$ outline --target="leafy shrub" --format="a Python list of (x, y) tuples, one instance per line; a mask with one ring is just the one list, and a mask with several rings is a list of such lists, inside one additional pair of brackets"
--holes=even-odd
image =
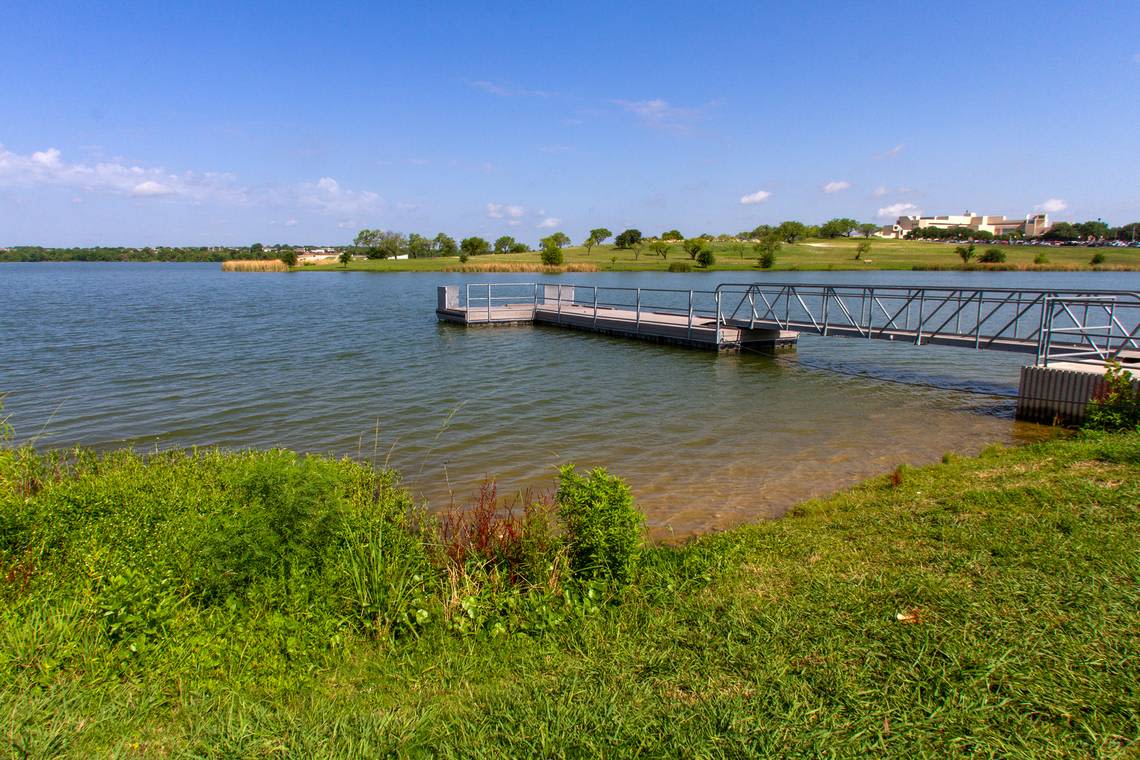
[(986, 249), (982, 255), (978, 259), (979, 262), (984, 263), (1004, 263), (1007, 258), (1006, 253), (1000, 249), (995, 247), (991, 247)]
[(690, 272), (692, 271), (692, 267), (690, 263), (680, 261), (670, 262), (668, 269), (669, 272), (679, 273)]
[(957, 246), (955, 249), (956, 254), (961, 258), (964, 264), (967, 264), (974, 257), (975, 251), (975, 245), (971, 243), (965, 246)]
[(1105, 373), (1105, 387), (1088, 403), (1083, 428), (1099, 430), (1130, 430), (1140, 428), (1140, 388), (1134, 387), (1132, 374), (1122, 368), (1119, 362), (1112, 362)]
[(469, 260), (469, 256), (465, 251), (459, 255), (459, 263), (467, 263)]
[(870, 254), (872, 249), (872, 245), (870, 241), (865, 239), (859, 242), (856, 249), (855, 260), (861, 260), (866, 255)]
[(251, 460), (244, 467), (225, 477), (225, 486), (230, 493), (229, 508), (215, 518), (214, 530), (203, 532), (195, 586), (206, 599), (220, 598), (243, 593), (257, 580), (280, 578), (288, 589), (295, 576), (321, 567), (325, 548), (330, 544), (342, 516), (334, 475), (321, 460), (298, 457), (290, 452), (276, 451)]
[(1043, 265), (1049, 263), (1049, 259), (1047, 255), (1043, 252), (1036, 254), (1032, 262), (1037, 265)]
[(699, 252), (696, 258), (697, 264), (703, 268), (707, 268), (715, 263), (716, 259), (714, 253), (710, 250), (706, 249)]
[(584, 476), (577, 473), (573, 465), (566, 465), (559, 470), (559, 485), (556, 497), (559, 515), (563, 522), (571, 570), (579, 579), (611, 581), (621, 587), (630, 583), (640, 555), (643, 517), (634, 507), (629, 486), (618, 477), (609, 475), (604, 468), (596, 468)]
[(1090, 259), (1090, 265), (1094, 266), (1104, 264), (1106, 261), (1106, 257), (1104, 253), (1098, 250)]
[(701, 253), (707, 249), (707, 244), (705, 240), (700, 238), (693, 238), (683, 241), (682, 247), (692, 260), (696, 261)]
[(564, 260), (562, 249), (556, 246), (548, 246), (543, 248), (540, 255), (542, 264), (549, 266), (561, 266)]

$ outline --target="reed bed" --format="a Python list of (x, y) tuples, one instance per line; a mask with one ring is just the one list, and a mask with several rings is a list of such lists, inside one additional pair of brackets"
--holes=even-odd
[(233, 272), (285, 272), (289, 271), (289, 267), (282, 261), (277, 259), (271, 260), (230, 260), (222, 262), (222, 271)]
[(441, 271), (473, 273), (480, 272), (503, 273), (528, 272), (539, 272), (548, 274), (572, 272), (595, 272), (600, 271), (596, 265), (588, 263), (573, 263), (561, 265), (545, 265), (538, 263), (515, 262), (509, 263), (497, 262), (495, 263), (470, 263), (446, 267)]

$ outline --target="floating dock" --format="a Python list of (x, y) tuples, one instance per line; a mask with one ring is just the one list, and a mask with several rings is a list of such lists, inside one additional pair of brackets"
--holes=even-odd
[[(675, 291), (644, 289), (631, 289), (635, 302), (632, 307), (597, 301), (597, 288), (556, 285), (545, 285), (529, 293), (521, 292), (517, 295), (474, 297), (469, 294), (466, 303), (460, 305), (459, 286), (439, 286), (436, 314), (440, 320), (470, 326), (541, 324), (685, 347), (719, 351), (761, 350), (766, 351), (795, 347), (799, 332), (765, 327), (751, 328), (719, 324), (715, 315), (706, 315), (693, 308), (694, 299), (703, 291)], [(674, 308), (649, 306), (651, 295), (667, 294), (683, 300), (687, 293), (688, 307), (678, 306)]]

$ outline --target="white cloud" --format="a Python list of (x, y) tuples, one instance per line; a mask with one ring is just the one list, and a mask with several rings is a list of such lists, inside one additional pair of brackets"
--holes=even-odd
[(657, 129), (662, 129), (686, 135), (700, 115), (700, 109), (680, 107), (672, 105), (663, 99), (656, 99), (632, 101), (617, 99), (611, 102), (625, 111), (635, 115), (643, 125)]
[(912, 215), (920, 209), (915, 204), (904, 202), (900, 202), (878, 209), (877, 216), (881, 218), (885, 218)]
[(849, 189), (852, 185), (849, 181), (841, 180), (835, 181), (833, 180), (828, 182), (822, 186), (822, 191), (827, 194), (831, 194), (843, 191)]
[(520, 219), (526, 215), (526, 209), (519, 205), (511, 205), (495, 203), (487, 203), (485, 207), (486, 217), (494, 219), (501, 219), (505, 217), (514, 220)]
[(540, 221), (536, 226), (540, 229), (548, 229), (556, 227), (563, 221), (559, 218), (553, 217), (548, 217)]
[(872, 191), (871, 195), (876, 198), (883, 197), (888, 193), (888, 189), (884, 186), (878, 186)]
[(69, 162), (57, 147), (25, 154), (14, 153), (0, 144), (0, 187), (56, 188), (86, 193), (135, 198), (140, 200), (164, 198), (197, 204), (208, 203), (238, 206), (264, 205), (279, 209), (279, 213), (300, 216), (302, 211), (314, 209), (343, 220), (354, 220), (365, 217), (387, 207), (385, 200), (375, 192), (347, 188), (331, 176), (323, 176), (313, 182), (261, 186), (255, 189), (241, 185), (232, 174), (209, 172), (171, 172), (161, 167), (142, 166), (122, 159), (111, 159), (95, 163)]
[(131, 191), (131, 195), (138, 196), (164, 196), (173, 194), (173, 190), (169, 187), (153, 180), (146, 180), (134, 186)]
[(532, 97), (547, 98), (551, 96), (551, 93), (543, 90), (521, 88), (485, 80), (477, 80), (469, 83), (472, 87), (500, 97)]
[(879, 160), (897, 157), (905, 148), (905, 144), (900, 143), (887, 150), (875, 155), (874, 158)]
[(281, 201), (287, 204), (317, 209), (323, 212), (338, 216), (353, 217), (378, 211), (386, 206), (384, 199), (375, 192), (346, 189), (333, 177), (323, 176), (315, 183), (304, 183), (281, 190), (277, 193)]
[(0, 145), (0, 186), (37, 187), (57, 187), (90, 192), (101, 192), (139, 197), (176, 196), (195, 201), (220, 200), (231, 202), (245, 200), (246, 190), (237, 185), (232, 175), (215, 173), (171, 173), (159, 167), (143, 167), (118, 159), (91, 164), (67, 162), (58, 148), (50, 148), (24, 155), (13, 152)]
[(40, 166), (49, 167), (59, 167), (61, 152), (55, 148), (50, 148), (44, 151), (33, 152), (30, 158), (31, 162)]
[(771, 192), (763, 190), (756, 191), (756, 192), (742, 196), (739, 200), (740, 204), (745, 205), (753, 205), (762, 203), (769, 199), (771, 195)]
[(1065, 200), (1058, 198), (1050, 198), (1035, 206), (1036, 210), (1048, 213), (1058, 213), (1067, 209), (1068, 205)]
[(290, 218), (284, 222), (284, 227), (293, 227), (298, 225), (298, 220), (294, 218)]
[(558, 154), (567, 152), (571, 150), (571, 146), (565, 145), (549, 145), (547, 146), (540, 146), (539, 150), (545, 153)]

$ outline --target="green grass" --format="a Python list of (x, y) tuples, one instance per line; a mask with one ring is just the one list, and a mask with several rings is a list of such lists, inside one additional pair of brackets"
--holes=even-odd
[[(508, 625), (459, 634), (428, 600), (433, 621), (395, 637), (361, 628), (336, 573), (345, 561), (337, 541), (313, 542), (332, 513), (380, 527), (400, 525), (407, 502), (390, 475), (348, 461), (301, 460), (285, 452), (162, 454), (147, 460), (125, 453), (75, 463), (0, 450), (0, 746), (10, 756), (634, 756), (889, 756), (1134, 757), (1140, 729), (1140, 434), (1081, 435), (900, 472), (797, 508), (785, 518), (646, 552), (633, 585), (617, 598), (529, 593), (547, 605), (522, 605), (519, 594), (501, 588), (480, 603)], [(264, 574), (235, 579), (230, 550), (248, 545), (237, 536), (273, 529), (277, 512), (288, 515), (295, 530), (273, 534), (293, 552), (291, 581), (265, 556)], [(155, 609), (156, 581), (178, 589), (173, 610)], [(202, 583), (238, 584), (205, 600), (195, 593)], [(115, 638), (113, 622), (125, 620), (132, 633)]]
[[(955, 245), (935, 242), (917, 241), (872, 240), (872, 251), (862, 260), (855, 260), (856, 247), (861, 238), (829, 240), (812, 240), (782, 247), (772, 270), (908, 270), (918, 268), (961, 268), (962, 262), (955, 252)], [(1055, 270), (1140, 269), (1140, 249), (1112, 248), (1001, 246), (1009, 258), (1004, 264), (992, 265), (973, 264), (972, 268), (982, 270), (992, 269), (1027, 268), (1042, 271)], [(679, 244), (674, 244), (665, 261), (645, 248), (635, 257), (632, 251), (615, 249), (610, 245), (595, 247), (589, 255), (584, 247), (565, 248), (565, 263), (592, 263), (601, 270), (640, 271), (666, 271), (670, 262), (680, 261), (691, 262)], [(378, 260), (352, 262), (347, 269), (361, 271), (438, 271), (458, 265), (458, 258)], [(757, 268), (755, 255), (750, 245), (741, 243), (715, 243), (711, 245), (717, 261), (709, 271), (732, 270), (765, 271)], [(539, 263), (539, 252), (522, 254), (500, 254), (472, 257), (470, 262)], [(338, 264), (302, 267), (301, 271), (339, 271), (345, 268)], [(1089, 263), (1092, 255), (1098, 251), (1106, 254), (1106, 263), (1094, 269)], [(1049, 264), (1034, 265), (1032, 260), (1043, 251), (1049, 259)], [(977, 254), (981, 254), (988, 245), (977, 244)]]

